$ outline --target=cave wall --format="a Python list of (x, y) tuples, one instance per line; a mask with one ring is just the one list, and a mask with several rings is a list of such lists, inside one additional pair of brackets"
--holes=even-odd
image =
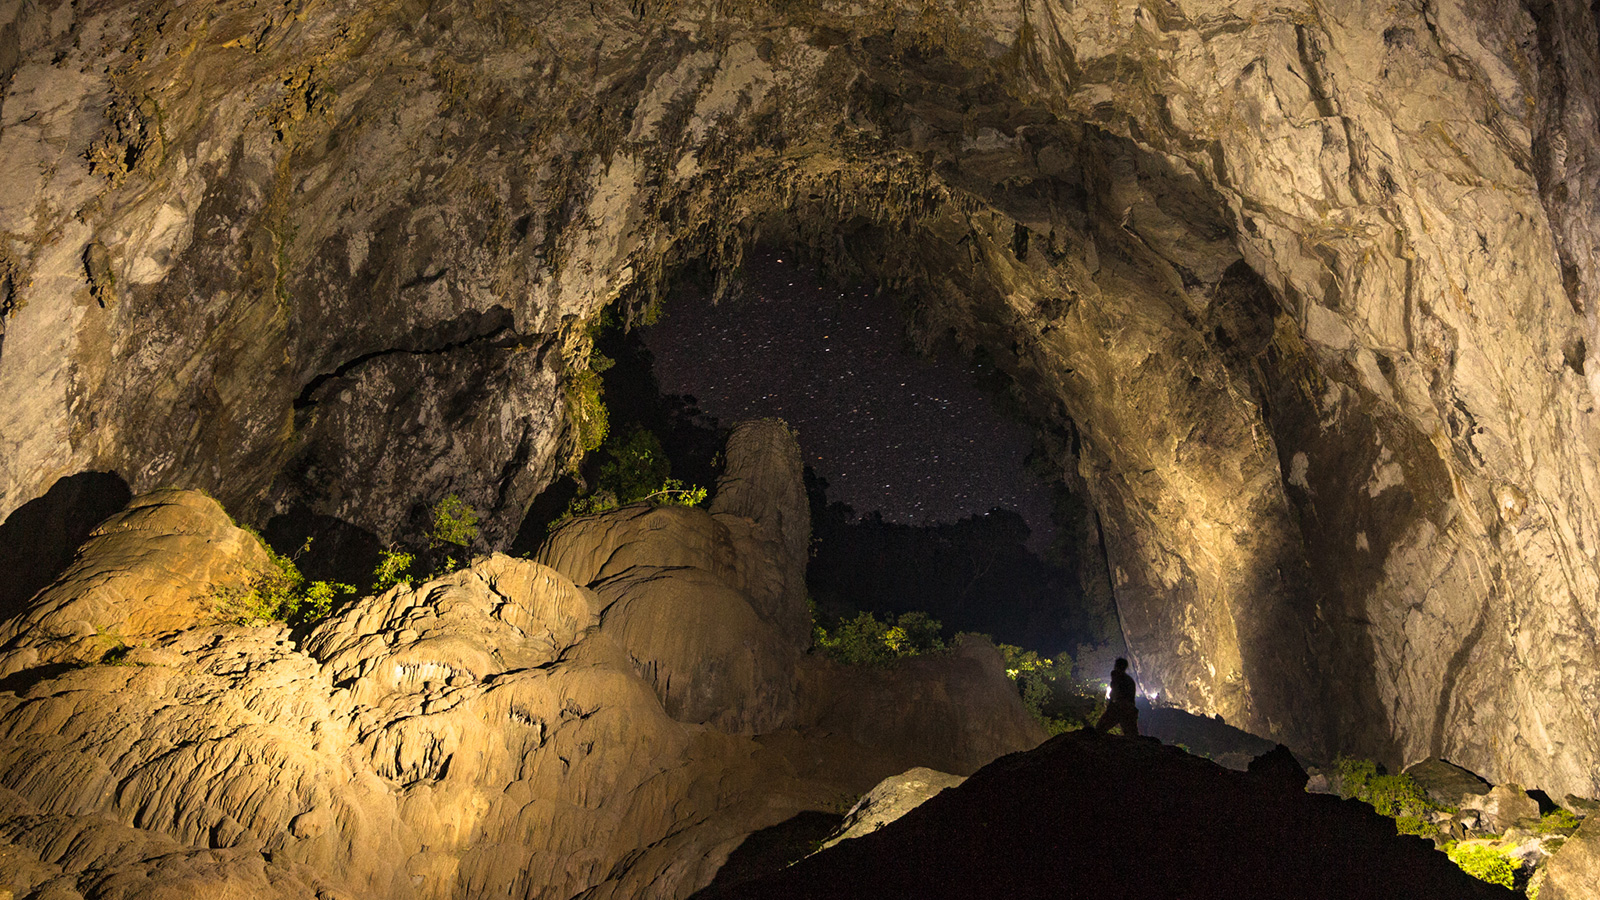
[(1598, 765), (1595, 389), (1596, 116), (1600, 46), (1592, 14), (1580, 3), (999, 2), (896, 4), (355, 2), (59, 3), (0, 3), (0, 447), (0, 517), (80, 471), (115, 471), (137, 492), (168, 484), (206, 489), (253, 522), (299, 506), (392, 539), (428, 502), (453, 491), (483, 511), (489, 543), (509, 541), (528, 502), (572, 457), (590, 321), (608, 303), (639, 316), (678, 266), (697, 259), (731, 283), (743, 251), (759, 238), (804, 248), (824, 268), (876, 277), (909, 305), (912, 334), (992, 354), (1041, 424), (1077, 427), (1128, 640), (1147, 690), (1317, 752), (1352, 751), (1399, 763), (1438, 753), (1491, 777), (1593, 796)]

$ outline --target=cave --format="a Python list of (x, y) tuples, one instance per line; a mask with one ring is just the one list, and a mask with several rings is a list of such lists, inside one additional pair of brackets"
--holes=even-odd
[[(638, 414), (604, 379), (623, 348), (671, 325), (687, 291), (725, 317), (775, 257), (824, 285), (871, 285), (916, 353), (969, 365), (1028, 436), (1032, 468), (1070, 497), (1074, 600), (1107, 604), (1144, 693), (1313, 760), (1368, 759), (1394, 773), (1437, 759), (1579, 810), (1600, 791), (1600, 429), (1595, 410), (1600, 181), (1600, 29), (1578, 0), (1403, 5), (933, 0), (923, 3), (397, 0), (369, 4), (38, 0), (0, 10), (0, 563), (0, 726), (0, 849), (20, 847), (31, 883), (111, 897), (121, 884), (276, 879), (346, 897), (686, 895), (706, 885), (744, 837), (914, 764), (968, 774), (1040, 737), (978, 643), (873, 683), (813, 658), (804, 579), (811, 524), (798, 445), (776, 424), (723, 422), (724, 466), (683, 461), (677, 474), (712, 489), (703, 507), (633, 505), (558, 522)], [(587, 810), (618, 759), (648, 759), (664, 776), (639, 780), (605, 850), (551, 843), (549, 871), (502, 851), (555, 820), (537, 784), (563, 784), (569, 808)], [(239, 604), (289, 563), (325, 592), (317, 615), (245, 627)], [(226, 780), (234, 758), (298, 773), (286, 800)], [(940, 728), (880, 714), (937, 694)], [(375, 569), (402, 552), (420, 573), (391, 587)], [(986, 707), (983, 727), (956, 728), (966, 703)], [(854, 758), (848, 778), (800, 762)], [(775, 806), (747, 813), (763, 783)], [(228, 738), (220, 709), (248, 724)], [(676, 408), (687, 441), (697, 409)]]

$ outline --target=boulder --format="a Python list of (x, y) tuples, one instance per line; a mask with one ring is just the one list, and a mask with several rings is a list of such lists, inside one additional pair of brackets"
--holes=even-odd
[(1500, 833), (1520, 822), (1539, 819), (1540, 813), (1539, 804), (1516, 784), (1500, 784), (1481, 794), (1468, 794), (1461, 798), (1459, 806), (1463, 812), (1474, 811), (1478, 813), (1477, 829), (1481, 831)]
[(820, 849), (825, 849), (839, 842), (873, 832), (894, 821), (946, 788), (954, 787), (964, 782), (966, 778), (922, 767), (917, 767), (883, 780), (859, 800), (846, 814), (844, 821), (825, 841)]
[(1276, 785), (1286, 790), (1297, 791), (1305, 791), (1310, 777), (1287, 746), (1279, 744), (1272, 750), (1252, 759), (1247, 768), (1248, 773), (1263, 783)]
[(1559, 805), (1579, 818), (1586, 818), (1600, 810), (1600, 801), (1581, 797), (1569, 793), (1562, 798)]
[(1549, 860), (1543, 870), (1543, 880), (1539, 894), (1540, 900), (1592, 900), (1600, 895), (1600, 817), (1590, 816)]
[(23, 615), (0, 625), (0, 677), (38, 666), (98, 662), (108, 651), (132, 645), (209, 620), (218, 592), (244, 588), (252, 577), (267, 571), (271, 561), (257, 538), (236, 526), (216, 500), (194, 491), (160, 490), (139, 497), (94, 529), (67, 570), (32, 600)]
[(1430, 757), (1405, 769), (1404, 774), (1411, 776), (1434, 803), (1446, 806), (1462, 806), (1465, 796), (1477, 796), (1489, 793), (1492, 786), (1472, 772), (1437, 757)]

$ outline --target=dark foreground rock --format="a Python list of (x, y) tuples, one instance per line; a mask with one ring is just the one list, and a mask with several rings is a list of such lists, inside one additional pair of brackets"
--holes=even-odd
[(744, 898), (891, 897), (1127, 898), (1353, 900), (1360, 898), (1489, 898), (1513, 896), (1509, 891), (1470, 878), (1425, 840), (1395, 835), (1393, 823), (1358, 802), (1284, 789), (1279, 782), (1233, 771), (1153, 741), (1072, 731), (1031, 751), (1005, 756), (875, 832), (842, 843), (777, 874), (751, 882), (723, 896)]

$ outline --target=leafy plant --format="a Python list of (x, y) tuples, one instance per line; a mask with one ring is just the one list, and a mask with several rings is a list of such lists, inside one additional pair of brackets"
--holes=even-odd
[(213, 596), (213, 612), (220, 621), (243, 625), (258, 625), (273, 621), (280, 621), (297, 626), (317, 621), (327, 616), (340, 595), (355, 593), (355, 587), (346, 584), (323, 581), (307, 582), (295, 562), (296, 558), (308, 550), (311, 543), (310, 538), (293, 557), (279, 554), (263, 541), (254, 531), (250, 531), (267, 553), (270, 563), (268, 571), (253, 578), (246, 587), (222, 590)]
[(695, 506), (703, 502), (708, 494), (705, 487), (685, 485), (681, 480), (670, 477), (671, 464), (659, 438), (647, 429), (641, 427), (633, 430), (625, 440), (609, 442), (605, 449), (607, 457), (595, 477), (595, 487), (592, 492), (571, 502), (563, 518), (603, 513), (631, 503), (650, 502), (660, 505)]
[(387, 548), (380, 551), (380, 560), (374, 571), (373, 591), (381, 592), (400, 584), (409, 584), (408, 570), (414, 561), (413, 554)]
[(1480, 880), (1510, 888), (1514, 887), (1517, 864), (1502, 850), (1483, 844), (1454, 843), (1446, 847), (1447, 856), (1465, 872)]
[(899, 659), (945, 649), (945, 645), (939, 636), (942, 624), (921, 612), (909, 612), (880, 622), (871, 612), (860, 612), (853, 618), (840, 621), (832, 631), (819, 624), (814, 624), (815, 645), (827, 656), (847, 665), (887, 665)]
[(1537, 832), (1543, 834), (1569, 834), (1579, 826), (1580, 821), (1574, 814), (1565, 809), (1559, 808), (1552, 812), (1542, 816), (1536, 828)]
[(434, 505), (429, 541), (431, 546), (453, 545), (465, 548), (480, 536), (478, 512), (451, 493)]
[(1426, 837), (1432, 837), (1437, 831), (1429, 821), (1429, 814), (1448, 809), (1431, 800), (1412, 776), (1382, 774), (1374, 761), (1340, 756), (1334, 763), (1340, 778), (1340, 795), (1346, 799), (1355, 798), (1369, 804), (1380, 814), (1395, 820), (1398, 833)]
[(1364, 799), (1364, 794), (1371, 779), (1377, 776), (1377, 766), (1374, 761), (1340, 756), (1335, 760), (1335, 768), (1340, 777), (1340, 796), (1345, 799)]

